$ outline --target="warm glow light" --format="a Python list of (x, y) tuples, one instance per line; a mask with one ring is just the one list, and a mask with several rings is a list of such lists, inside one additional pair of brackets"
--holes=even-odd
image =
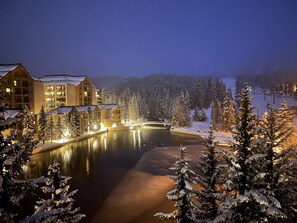
[(112, 126), (112, 128), (116, 128), (117, 127), (116, 123), (113, 123)]
[(86, 171), (88, 177), (90, 174), (90, 166), (89, 161), (86, 157)]
[(104, 148), (106, 151), (107, 147), (107, 138), (105, 136), (103, 140), (104, 144)]

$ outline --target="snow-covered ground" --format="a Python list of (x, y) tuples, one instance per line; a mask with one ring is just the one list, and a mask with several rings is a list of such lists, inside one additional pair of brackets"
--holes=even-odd
[[(190, 127), (179, 127), (177, 128), (175, 127), (170, 130), (173, 132), (182, 133), (186, 134), (197, 135), (202, 137), (207, 138), (208, 134), (209, 127), (211, 123), (211, 110), (210, 108), (205, 111), (207, 118), (207, 120), (203, 122), (192, 122), (192, 126)], [(218, 131), (214, 131), (215, 141), (217, 141), (219, 146), (220, 145), (227, 146), (229, 141), (233, 140), (232, 139), (232, 135), (230, 132)], [(194, 111), (192, 111), (191, 114), (192, 117), (194, 112)]]

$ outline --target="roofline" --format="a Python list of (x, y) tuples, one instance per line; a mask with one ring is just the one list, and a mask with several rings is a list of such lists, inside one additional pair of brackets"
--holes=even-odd
[(23, 65), (20, 63), (10, 63), (8, 64), (0, 64), (0, 66), (6, 66), (19, 65)]
[(62, 74), (48, 74), (39, 79), (42, 79), (43, 77), (54, 76), (61, 76), (76, 77), (88, 77), (85, 75), (78, 76), (66, 74), (60, 73)]

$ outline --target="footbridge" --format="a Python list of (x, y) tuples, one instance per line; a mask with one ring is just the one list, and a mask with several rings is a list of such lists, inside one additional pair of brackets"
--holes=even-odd
[(152, 121), (145, 121), (143, 122), (135, 123), (131, 125), (131, 129), (143, 128), (147, 128), (164, 129), (171, 129), (169, 128), (173, 125), (169, 122)]

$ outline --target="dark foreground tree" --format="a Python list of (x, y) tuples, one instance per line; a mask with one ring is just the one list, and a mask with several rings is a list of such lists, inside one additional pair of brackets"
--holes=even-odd
[(196, 214), (197, 208), (192, 199), (194, 195), (194, 190), (190, 184), (195, 182), (191, 175), (193, 176), (195, 173), (188, 168), (188, 162), (185, 158), (185, 153), (186, 147), (180, 147), (179, 150), (180, 154), (175, 163), (175, 167), (169, 168), (174, 171), (175, 171), (175, 175), (169, 177), (174, 180), (174, 189), (167, 193), (167, 198), (170, 200), (175, 202), (174, 206), (177, 209), (170, 213), (156, 213), (155, 216), (165, 220), (171, 220), (169, 219), (175, 220), (176, 223), (191, 223), (196, 222)]
[(45, 112), (43, 106), (42, 106), (39, 114), (38, 125), (38, 133), (39, 139), (43, 141), (43, 144), (45, 144), (46, 133), (47, 125), (47, 121)]
[(222, 189), (220, 189), (222, 182), (223, 176), (222, 178), (223, 169), (222, 165), (219, 165), (218, 156), (219, 155), (215, 150), (216, 142), (215, 144), (213, 133), (213, 129), (210, 125), (209, 135), (207, 141), (207, 151), (203, 153), (199, 161), (198, 162), (197, 183), (202, 189), (196, 192), (197, 202), (198, 200), (197, 222), (212, 222), (217, 216), (218, 211), (219, 203), (222, 199)]
[(38, 201), (35, 207), (35, 213), (31, 216), (26, 218), (25, 221), (27, 223), (40, 222), (53, 223), (60, 222), (75, 223), (80, 221), (85, 215), (79, 213), (80, 208), (75, 208), (73, 204), (74, 200), (73, 197), (77, 190), (69, 192), (70, 186), (68, 182), (72, 177), (62, 176), (61, 173), (60, 168), (58, 163), (54, 163), (49, 166), (47, 176), (45, 180), (46, 185), (42, 187), (43, 192), (49, 195), (49, 199), (42, 199)]
[(230, 144), (234, 151), (233, 155), (227, 156), (228, 169), (229, 177), (225, 184), (227, 191), (227, 193), (223, 201), (220, 206), (220, 215), (215, 220), (215, 222), (240, 222), (244, 223), (253, 222), (273, 222), (284, 217), (284, 215), (280, 210), (279, 203), (269, 189), (264, 187), (261, 182), (265, 173), (263, 167), (263, 158), (266, 156), (260, 152), (253, 142), (254, 142), (256, 130), (255, 116), (251, 104), (251, 100), (249, 96), (249, 87), (246, 85), (238, 98), (240, 107), (239, 106), (238, 123), (234, 133), (234, 143)]
[[(0, 105), (0, 222), (16, 222), (19, 218), (20, 209), (23, 198), (31, 192), (33, 187), (35, 187), (35, 182), (32, 180), (20, 180), (19, 176), (23, 174), (23, 167), (30, 158), (33, 149), (34, 149), (37, 142), (33, 141), (33, 131), (28, 130), (20, 139), (16, 140), (15, 135), (16, 130), (12, 128), (14, 123), (4, 119), (4, 115), (5, 111), (3, 105)], [(8, 129), (11, 128), (11, 133), (4, 138), (3, 131)]]

